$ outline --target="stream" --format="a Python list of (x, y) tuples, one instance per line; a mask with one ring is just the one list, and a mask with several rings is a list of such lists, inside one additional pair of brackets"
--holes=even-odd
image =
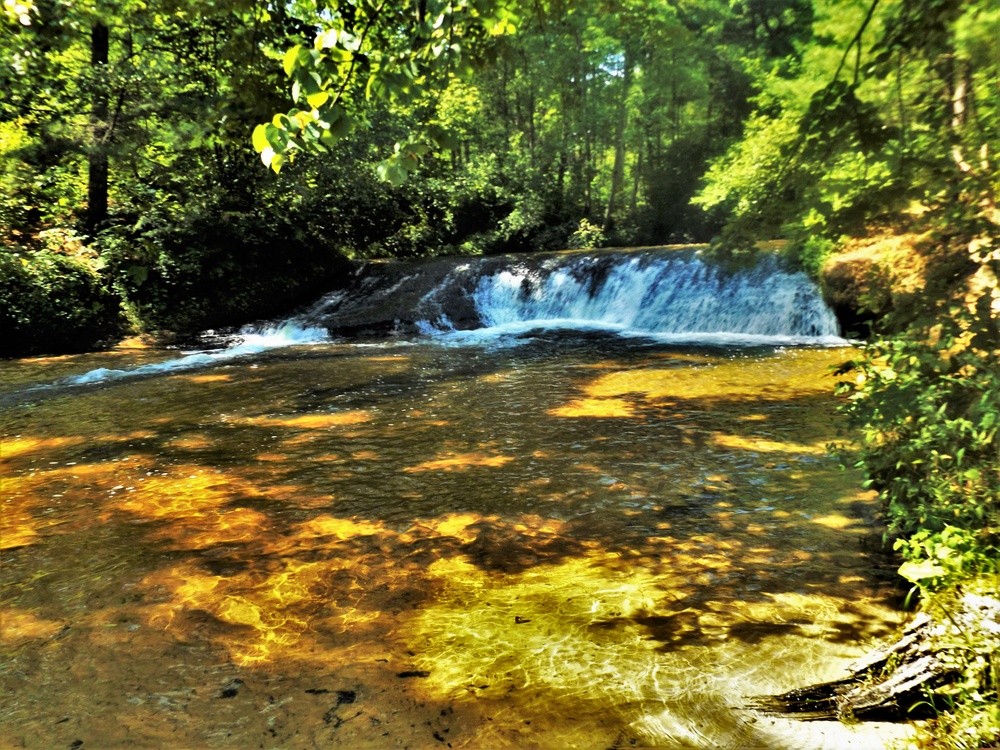
[[(417, 291), (406, 286), (418, 274), (366, 269), (355, 283), (284, 319), (255, 325), (226, 338), (224, 347), (192, 351), (138, 349), (0, 362), (0, 426), (3, 487), (0, 526), (0, 746), (7, 748), (809, 748), (879, 748), (908, 734), (904, 725), (807, 722), (764, 716), (744, 708), (747, 699), (839, 677), (877, 639), (890, 636), (905, 617), (876, 553), (876, 500), (825, 449), (841, 438), (830, 369), (852, 355), (829, 312), (803, 276), (775, 270), (718, 273), (694, 256), (624, 254), (452, 264)], [(358, 337), (358, 319), (387, 325)]]

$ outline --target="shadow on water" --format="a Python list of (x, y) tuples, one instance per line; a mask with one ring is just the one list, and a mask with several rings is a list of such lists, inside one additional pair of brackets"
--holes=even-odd
[(168, 737), (190, 747), (391, 747), (398, 743), (422, 747), (795, 746), (797, 729), (768, 730), (735, 709), (745, 694), (775, 692), (830, 677), (869, 640), (887, 635), (898, 621), (857, 543), (870, 529), (871, 500), (823, 452), (835, 435), (827, 367), (844, 353), (814, 350), (726, 352), (610, 342), (587, 336), (490, 351), (417, 344), (385, 348), (338, 345), (268, 355), (204, 371), (137, 380), (10, 405), (2, 415), (4, 480), (2, 720), (27, 748), (67, 745), (156, 747)]

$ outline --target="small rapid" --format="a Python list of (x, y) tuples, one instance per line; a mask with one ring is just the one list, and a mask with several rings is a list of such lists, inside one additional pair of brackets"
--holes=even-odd
[(764, 255), (745, 267), (728, 269), (695, 251), (655, 248), (651, 249), (551, 253), (526, 256), (360, 264), (344, 285), (285, 319), (248, 325), (224, 338), (225, 348), (192, 350), (175, 359), (123, 369), (100, 368), (59, 381), (58, 385), (79, 385), (217, 366), (271, 350), (376, 335), (405, 340), (429, 339), (446, 346), (514, 346), (526, 343), (539, 331), (599, 331), (623, 337), (640, 337), (664, 344), (736, 347), (759, 346), (841, 346), (847, 342), (839, 335), (838, 322), (815, 285), (804, 273), (787, 270), (777, 256)]
[(190, 351), (175, 359), (124, 369), (98, 368), (79, 375), (66, 378), (57, 384), (61, 385), (81, 385), (128, 377), (135, 377), (182, 372), (200, 368), (220, 365), (237, 359), (258, 354), (273, 349), (326, 342), (330, 339), (325, 329), (305, 324), (299, 320), (291, 319), (277, 324), (260, 326), (248, 325), (232, 338), (230, 345), (220, 349)]

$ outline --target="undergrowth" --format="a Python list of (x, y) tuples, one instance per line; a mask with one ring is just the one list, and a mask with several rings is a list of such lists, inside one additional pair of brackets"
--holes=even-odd
[(957, 233), (944, 214), (936, 239), (939, 245), (925, 293), (933, 302), (920, 312), (898, 309), (883, 322), (882, 333), (867, 343), (860, 356), (837, 371), (852, 378), (841, 383), (838, 391), (847, 398), (843, 409), (858, 437), (855, 445), (841, 457), (864, 471), (867, 486), (879, 492), (893, 546), (903, 559), (899, 574), (912, 583), (922, 609), (946, 626), (936, 649), (945, 656), (957, 677), (926, 699), (938, 715), (918, 729), (918, 747), (963, 750), (1000, 746), (1000, 707), (997, 690), (1000, 665), (1000, 621), (967, 615), (969, 597), (984, 597), (996, 604), (995, 617), (1000, 618), (1000, 289), (1000, 252), (996, 216), (980, 214), (978, 224)]

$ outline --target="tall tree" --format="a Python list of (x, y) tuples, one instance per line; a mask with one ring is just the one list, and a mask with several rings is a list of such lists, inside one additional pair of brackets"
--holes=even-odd
[(97, 20), (91, 29), (90, 52), (90, 62), (93, 76), (96, 81), (91, 112), (91, 133), (88, 158), (89, 165), (87, 226), (93, 233), (106, 220), (108, 212), (108, 190), (109, 170), (106, 140), (110, 131), (108, 121), (108, 93), (105, 81), (109, 59), (109, 28), (103, 21)]

